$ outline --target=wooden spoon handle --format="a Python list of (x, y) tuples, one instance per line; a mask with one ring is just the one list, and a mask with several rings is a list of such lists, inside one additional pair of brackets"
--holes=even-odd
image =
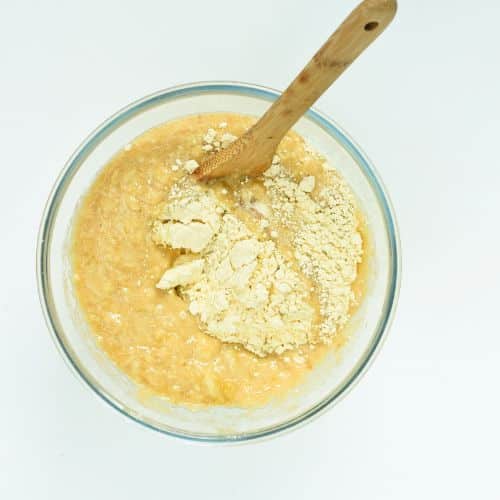
[(296, 122), (326, 90), (345, 70), (384, 30), (394, 18), (397, 8), (397, 0), (364, 0), (345, 20), (313, 57), (280, 97), (267, 111), (254, 127), (255, 139), (273, 143), (275, 148), (286, 133)]

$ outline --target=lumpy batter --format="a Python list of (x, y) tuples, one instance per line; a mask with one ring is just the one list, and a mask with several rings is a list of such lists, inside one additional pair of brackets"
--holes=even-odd
[[(145, 133), (117, 154), (101, 172), (85, 197), (77, 215), (72, 242), (73, 280), (79, 304), (100, 345), (117, 366), (143, 387), (180, 404), (225, 405), (243, 407), (259, 406), (297, 386), (303, 378), (328, 351), (342, 345), (347, 337), (340, 331), (333, 337), (333, 344), (307, 345), (292, 351), (260, 357), (235, 344), (225, 343), (205, 333), (197, 318), (189, 313), (187, 303), (175, 293), (165, 293), (154, 286), (179, 253), (156, 245), (152, 238), (151, 226), (159, 204), (165, 200), (166, 193), (185, 173), (182, 169), (171, 167), (190, 159), (200, 160), (206, 153), (201, 139), (208, 129), (223, 123), (226, 130), (238, 137), (254, 122), (254, 118), (232, 114), (203, 114), (169, 122)], [(307, 154), (305, 142), (296, 133), (289, 133), (282, 142), (278, 151), (283, 163), (302, 176), (313, 175), (318, 183), (326, 182), (322, 157)], [(358, 268), (358, 277), (352, 286), (355, 296), (351, 310), (359, 303), (363, 287), (363, 272)]]

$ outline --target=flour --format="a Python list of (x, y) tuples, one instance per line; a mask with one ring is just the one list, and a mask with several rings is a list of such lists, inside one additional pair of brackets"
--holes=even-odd
[(157, 243), (170, 246), (175, 249), (187, 249), (193, 252), (200, 252), (206, 247), (219, 228), (220, 218), (217, 212), (217, 205), (214, 199), (199, 193), (194, 193), (191, 197), (176, 198), (162, 208), (160, 215), (153, 225), (153, 238)]
[(162, 289), (169, 289), (194, 283), (201, 279), (204, 265), (203, 260), (199, 259), (187, 263), (178, 265), (166, 271), (160, 280), (157, 284), (157, 288)]
[[(187, 252), (191, 260), (168, 269), (158, 283), (159, 288), (176, 290), (188, 303), (190, 313), (199, 318), (207, 333), (225, 342), (238, 343), (259, 356), (276, 353), (319, 342), (329, 343), (337, 331), (347, 323), (354, 298), (352, 287), (362, 255), (362, 240), (358, 230), (354, 199), (347, 185), (335, 171), (325, 165), (329, 181), (320, 186), (312, 174), (297, 181), (275, 155), (260, 184), (262, 192), (242, 186), (233, 196), (254, 215), (261, 230), (256, 233), (236, 215), (231, 205), (219, 199), (211, 188), (198, 184), (187, 175), (173, 186), (153, 225), (153, 238), (156, 243)], [(236, 137), (211, 127), (204, 136), (202, 144), (205, 151), (213, 152), (228, 146)], [(285, 255), (279, 249), (279, 239), (286, 232), (294, 255)], [(199, 166), (193, 159), (183, 164), (187, 174)], [(226, 129), (221, 123), (217, 129)]]
[[(213, 128), (209, 128), (206, 134), (204, 135), (203, 140), (202, 150), (209, 152), (216, 152), (227, 147), (238, 138), (234, 135), (227, 132), (220, 134)], [(223, 129), (228, 126), (226, 122), (221, 122), (218, 127)]]

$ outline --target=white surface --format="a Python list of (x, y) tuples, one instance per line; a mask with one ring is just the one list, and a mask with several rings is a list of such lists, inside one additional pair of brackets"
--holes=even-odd
[(404, 272), (399, 311), (385, 347), (366, 377), (340, 405), (307, 427), (268, 442), (236, 447), (199, 447), (140, 428), (108, 407), (71, 375), (56, 350), (43, 323), (35, 287), (34, 262), (35, 240), (42, 208), (54, 180), (68, 156), (89, 131), (118, 108), (147, 93), (182, 82), (213, 79), (236, 79), (282, 88), (352, 7), (355, 2), (272, 1), (273, 7), (264, 7), (267, 1), (168, 2), (164, 1), (0, 2), (1, 95), (0, 100), (2, 179), (0, 200), (2, 283), (0, 291), (0, 389), (3, 397), (0, 418), (0, 499), (166, 498), (305, 498), (380, 499), (465, 498), (498, 499), (500, 332), (498, 316), (500, 235), (500, 173), (498, 154), (500, 70), (498, 60), (500, 4), (495, 0), (481, 2), (420, 0), (402, 1), (396, 22), (317, 104), (350, 132), (375, 162), (391, 193), (398, 214), (404, 250)]

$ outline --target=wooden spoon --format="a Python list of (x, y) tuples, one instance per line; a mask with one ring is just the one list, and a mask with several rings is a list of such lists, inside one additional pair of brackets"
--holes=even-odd
[(255, 125), (228, 147), (208, 157), (193, 173), (197, 179), (203, 180), (235, 174), (240, 175), (257, 176), (269, 167), (278, 145), (287, 132), (310, 107), (350, 65), (378, 36), (390, 23), (394, 17), (397, 9), (397, 0), (364, 0), (345, 20), (314, 56), (285, 91), (273, 104)]

